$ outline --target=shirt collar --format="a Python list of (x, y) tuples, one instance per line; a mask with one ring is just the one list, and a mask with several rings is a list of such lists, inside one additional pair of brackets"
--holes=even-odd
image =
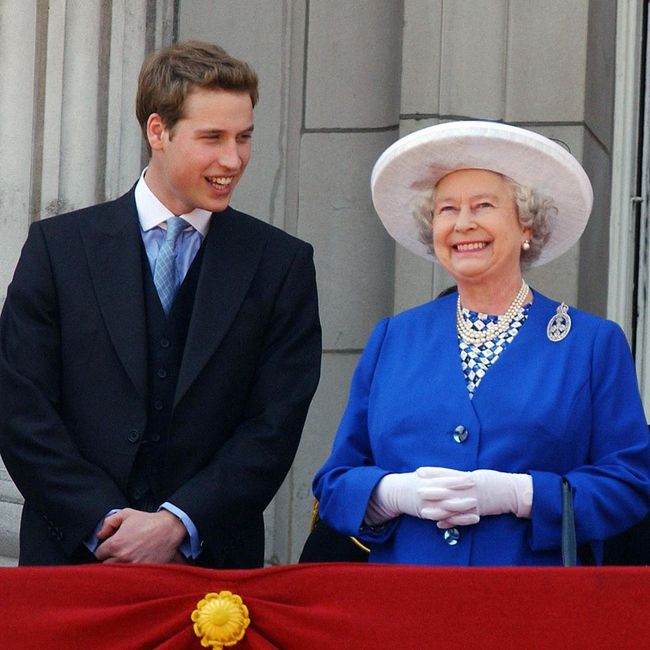
[(145, 175), (147, 167), (142, 172), (135, 188), (135, 199), (140, 225), (143, 231), (147, 231), (158, 226), (162, 226), (171, 216), (181, 216), (204, 237), (207, 235), (209, 228), (211, 215), (212, 213), (204, 209), (196, 208), (187, 214), (175, 215), (167, 208), (160, 201), (149, 188), (145, 180)]

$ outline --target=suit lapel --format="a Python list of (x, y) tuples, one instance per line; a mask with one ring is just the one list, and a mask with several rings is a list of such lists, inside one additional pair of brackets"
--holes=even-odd
[(235, 317), (253, 279), (267, 240), (259, 236), (259, 230), (253, 234), (247, 223), (247, 218), (228, 208), (225, 212), (212, 214), (209, 233), (206, 239), (204, 256), (177, 385), (174, 406), (178, 403), (218, 347)]
[(140, 395), (146, 398), (146, 356), (147, 352), (144, 295), (142, 278), (141, 243), (134, 197), (132, 191), (116, 201), (99, 206), (97, 217), (82, 222), (81, 231), (86, 251), (89, 268), (101, 312), (112, 343), (126, 372)]

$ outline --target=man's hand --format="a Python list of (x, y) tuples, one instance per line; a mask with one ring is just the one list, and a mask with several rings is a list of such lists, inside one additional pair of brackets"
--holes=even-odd
[(130, 563), (167, 563), (178, 560), (178, 548), (187, 534), (185, 527), (177, 517), (165, 510), (154, 513), (149, 513), (127, 508), (105, 518), (102, 526), (97, 534), (100, 544), (94, 553), (99, 561), (107, 563), (121, 562)]

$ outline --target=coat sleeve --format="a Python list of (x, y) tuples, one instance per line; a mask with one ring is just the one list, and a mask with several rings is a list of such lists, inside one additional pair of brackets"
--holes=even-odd
[(45, 519), (60, 539), (65, 553), (70, 556), (108, 510), (126, 505), (126, 499), (117, 485), (102, 469), (83, 458), (61, 416), (61, 341), (57, 294), (47, 243), (39, 223), (32, 225), (8, 292), (0, 320), (0, 453), (9, 472), (26, 501)]
[(218, 539), (224, 527), (236, 527), (252, 513), (261, 513), (275, 495), (291, 466), (298, 446), (310, 403), (319, 381), (321, 352), (321, 333), (312, 246), (302, 242), (297, 248), (276, 296), (257, 363), (256, 372), (247, 394), (241, 419), (225, 442), (203, 468), (168, 496), (168, 500), (189, 515), (206, 544)]
[[(573, 490), (577, 540), (581, 543), (606, 539), (620, 532), (642, 519), (650, 508), (650, 438), (638, 389), (633, 361), (626, 339), (620, 327), (609, 321), (600, 321), (591, 352), (591, 366), (587, 368), (585, 388), (591, 402), (592, 421), (583, 425), (591, 427), (589, 462), (566, 473)], [(557, 548), (559, 544), (561, 523), (561, 476), (547, 472), (532, 472), (534, 488), (531, 545), (535, 551)]]
[(330, 457), (316, 475), (313, 484), (314, 493), (319, 502), (319, 512), (324, 521), (341, 532), (350, 535), (358, 536), (367, 541), (379, 543), (388, 538), (394, 529), (396, 523), (390, 522), (376, 529), (364, 527), (363, 522), (369, 499), (377, 483), (388, 471), (376, 466), (373, 456), (368, 427), (368, 414), (370, 394), (377, 364), (390, 320), (386, 319), (379, 322), (369, 339), (352, 378), (348, 403), (335, 437)]

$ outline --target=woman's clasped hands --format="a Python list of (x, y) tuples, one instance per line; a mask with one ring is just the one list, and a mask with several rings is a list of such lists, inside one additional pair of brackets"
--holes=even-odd
[(442, 529), (477, 524), (482, 516), (512, 513), (519, 517), (529, 517), (532, 505), (532, 477), (527, 474), (516, 474), (484, 469), (464, 471), (438, 467), (420, 467), (414, 472), (388, 474), (379, 481), (371, 497), (365, 517), (367, 525), (375, 526), (403, 514), (438, 522), (437, 526)]

